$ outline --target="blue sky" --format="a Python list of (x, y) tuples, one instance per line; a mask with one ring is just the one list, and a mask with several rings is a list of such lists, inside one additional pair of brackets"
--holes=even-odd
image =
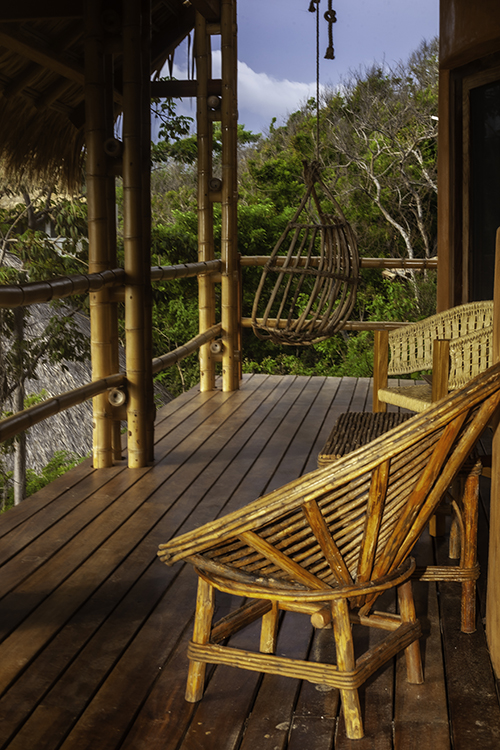
[[(316, 25), (315, 14), (308, 12), (309, 0), (238, 0), (239, 120), (254, 132), (266, 132), (273, 116), (280, 124), (310, 96), (314, 96), (316, 89)], [(338, 21), (333, 27), (335, 60), (327, 60), (323, 58), (327, 45), (327, 25), (322, 16), (328, 7), (327, 0), (320, 0), (320, 80), (323, 85), (337, 86), (350, 70), (376, 62), (391, 64), (404, 59), (425, 39), (429, 40), (438, 34), (438, 12), (439, 0), (332, 0)], [(186, 77), (186, 50), (180, 48), (175, 59), (175, 77)], [(195, 110), (194, 102), (186, 100), (178, 108), (194, 118)], [(217, 78), (219, 54), (216, 50), (214, 54), (214, 74)]]

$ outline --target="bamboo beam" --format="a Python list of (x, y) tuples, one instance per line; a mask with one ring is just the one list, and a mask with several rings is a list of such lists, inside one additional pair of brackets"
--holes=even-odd
[[(104, 147), (106, 132), (104, 48), (104, 34), (101, 23), (101, 0), (89, 0), (85, 7), (85, 97), (86, 111), (85, 132), (87, 151), (87, 187), (89, 254), (89, 270), (91, 274), (103, 272), (110, 268), (109, 250), (107, 180), (107, 163)], [(91, 348), (92, 372), (93, 381), (111, 375), (113, 368), (110, 301), (107, 287), (103, 286), (100, 290), (90, 294)], [(99, 394), (93, 400), (93, 464), (95, 468), (109, 467), (113, 464), (112, 443), (112, 416), (110, 404), (104, 394)]]
[(126, 380), (124, 373), (117, 373), (66, 392), (42, 402), (0, 421), (0, 442), (6, 440), (44, 420), (67, 409), (82, 403), (110, 389), (124, 385)]
[(85, 84), (85, 76), (84, 72), (80, 67), (75, 65), (62, 55), (57, 54), (49, 47), (40, 42), (36, 42), (32, 37), (28, 37), (4, 24), (0, 24), (0, 44), (13, 52), (17, 53), (30, 60), (82, 86)]
[[(496, 676), (500, 679), (500, 423), (499, 415), (496, 415), (492, 446), (491, 489), (490, 524), (488, 566), (488, 575), (486, 617), (486, 632), (492, 663)], [(500, 359), (500, 227), (496, 235), (494, 290), (493, 349), (493, 362), (497, 363)]]
[(148, 338), (146, 334), (149, 275), (146, 271), (147, 254), (144, 245), (145, 230), (144, 226), (143, 169), (144, 152), (143, 145), (143, 118), (144, 96), (143, 87), (149, 83), (149, 71), (143, 68), (142, 31), (143, 16), (140, 5), (132, 0), (123, 0), (123, 148), (124, 240), (125, 272), (126, 276), (125, 301), (126, 363), (129, 396), (127, 404), (129, 468), (145, 467), (149, 459), (148, 440), (148, 421), (151, 417), (148, 401), (150, 390), (147, 380), (151, 375), (151, 364), (147, 362), (146, 349)]
[[(195, 42), (197, 73), (197, 132), (198, 154), (198, 256), (199, 262), (206, 263), (212, 262), (214, 258), (213, 205), (210, 199), (210, 181), (212, 177), (212, 159), (213, 137), (212, 124), (209, 118), (208, 93), (208, 82), (211, 72), (210, 40), (206, 28), (206, 20), (201, 14), (196, 13)], [(215, 303), (211, 278), (208, 274), (198, 277), (199, 305), (199, 330), (201, 335), (215, 324)], [(200, 347), (200, 392), (213, 390), (215, 383), (215, 364), (208, 342)]]
[(152, 371), (154, 375), (164, 370), (180, 361), (198, 349), (204, 344), (213, 340), (219, 336), (221, 332), (221, 324), (218, 323), (195, 337), (182, 346), (166, 354), (154, 359), (152, 363)]
[(0, 308), (13, 308), (26, 306), (39, 303), (44, 303), (59, 299), (97, 291), (105, 287), (114, 287), (122, 285), (126, 279), (124, 269), (116, 268), (101, 271), (101, 272), (63, 277), (51, 280), (31, 282), (18, 285), (7, 285), (0, 287)]
[[(388, 270), (393, 269), (423, 270), (428, 269), (437, 269), (438, 265), (438, 258), (424, 259), (409, 259), (387, 258), (360, 258), (360, 267), (364, 268)], [(244, 267), (264, 266), (269, 260), (269, 256), (241, 256), (240, 263)], [(321, 259), (313, 257), (307, 260), (307, 263), (313, 266), (318, 265)], [(272, 261), (277, 265), (282, 265), (287, 258), (278, 256)], [(299, 258), (295, 264), (302, 267), (306, 262), (306, 258)]]
[(236, 356), (238, 337), (238, 312), (237, 308), (239, 279), (237, 245), (237, 99), (236, 92), (237, 84), (236, 25), (236, 0), (221, 0), (221, 41), (222, 75), (223, 86), (221, 108), (222, 164), (222, 199), (221, 204), (222, 220), (221, 243), (222, 273), (221, 311), (223, 334), (223, 391), (231, 391), (237, 389), (239, 371)]
[[(195, 98), (198, 94), (199, 80), (181, 80), (153, 81), (151, 84), (151, 93), (153, 97), (162, 98)], [(207, 94), (212, 95), (221, 96), (222, 92), (222, 80), (208, 77), (206, 83)], [(197, 66), (197, 77), (201, 72)]]
[[(112, 268), (97, 273), (76, 275), (49, 280), (30, 282), (25, 284), (0, 286), (0, 308), (11, 309), (42, 303), (97, 291), (105, 287), (119, 287), (125, 283), (125, 271), (121, 268)], [(154, 282), (191, 277), (204, 273), (214, 273), (220, 271), (221, 262), (218, 258), (210, 262), (181, 264), (173, 266), (156, 266), (151, 268), (151, 281)], [(114, 226), (112, 221), (109, 226)]]
[[(343, 330), (351, 331), (374, 330), (390, 330), (399, 328), (403, 326), (409, 325), (408, 321), (348, 321), (343, 325)], [(242, 328), (252, 328), (252, 318), (243, 317), (241, 320), (241, 324)], [(266, 321), (266, 325), (272, 326), (276, 326), (278, 320), (269, 317)], [(287, 323), (287, 322), (280, 318), (279, 325), (283, 328)], [(263, 318), (257, 318), (257, 323), (263, 323)]]
[(203, 274), (213, 273), (221, 270), (221, 261), (218, 259), (207, 261), (203, 261), (196, 263), (179, 264), (174, 266), (154, 267), (151, 268), (151, 278), (152, 282), (191, 277)]

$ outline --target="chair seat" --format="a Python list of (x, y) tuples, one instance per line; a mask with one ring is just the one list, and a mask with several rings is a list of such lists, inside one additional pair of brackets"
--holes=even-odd
[(402, 408), (419, 413), (426, 409), (432, 402), (432, 386), (426, 383), (406, 386), (379, 388), (378, 393), (378, 397), (380, 401)]

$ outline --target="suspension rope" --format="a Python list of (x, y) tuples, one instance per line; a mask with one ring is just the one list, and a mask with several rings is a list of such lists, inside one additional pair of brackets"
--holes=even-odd
[[(316, 136), (317, 140), (316, 149), (318, 163), (320, 158), (320, 54), (319, 50), (320, 40), (319, 9), (319, 4), (321, 0), (310, 0), (309, 12), (316, 13)], [(328, 10), (325, 12), (324, 17), (328, 24), (328, 46), (325, 55), (325, 59), (335, 59), (333, 40), (333, 24), (337, 22), (336, 12), (332, 7), (332, 0), (328, 0)]]

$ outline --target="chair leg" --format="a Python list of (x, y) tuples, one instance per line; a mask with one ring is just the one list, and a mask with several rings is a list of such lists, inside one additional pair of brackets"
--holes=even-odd
[[(415, 640), (405, 650), (408, 683), (419, 684), (424, 683), (419, 640)], [(408, 580), (398, 587), (398, 599), (401, 618), (403, 622), (412, 623), (416, 622), (416, 616), (411, 584), (411, 581)]]
[[(478, 461), (467, 477), (464, 488), (463, 498), (464, 520), (464, 534), (463, 555), (461, 565), (465, 570), (475, 568), (477, 561), (478, 502), (479, 496), (479, 478), (481, 471), (481, 465)], [(476, 580), (467, 580), (462, 583), (461, 620), (461, 632), (470, 633), (475, 632), (476, 628)]]
[(260, 651), (263, 653), (274, 654), (276, 650), (279, 619), (279, 607), (277, 602), (272, 602), (272, 609), (262, 617), (262, 621), (260, 643)]
[[(215, 600), (213, 587), (199, 577), (193, 637), (193, 643), (204, 644), (209, 643), (213, 615), (214, 611), (214, 604)], [(204, 683), (206, 668), (206, 663), (197, 661), (190, 660), (189, 664), (187, 684), (185, 697), (188, 702), (196, 702), (202, 699), (204, 688)]]
[[(356, 668), (348, 604), (345, 599), (332, 600), (332, 618), (337, 658), (337, 666), (340, 671), (352, 672)], [(358, 691), (357, 689), (340, 689), (346, 728), (346, 734), (349, 739), (361, 739), (364, 735)]]

